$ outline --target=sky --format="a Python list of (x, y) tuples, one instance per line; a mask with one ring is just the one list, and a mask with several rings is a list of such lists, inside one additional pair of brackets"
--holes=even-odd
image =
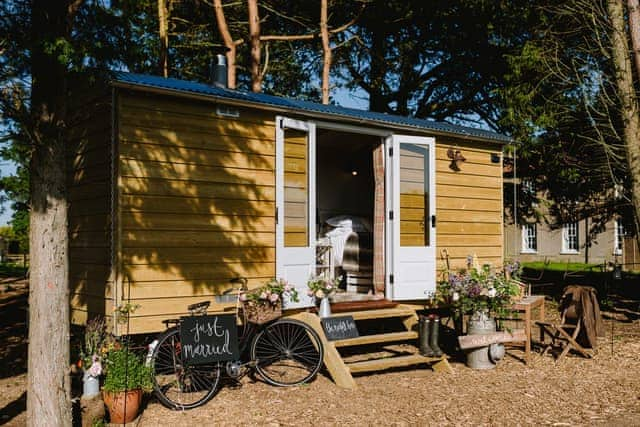
[[(13, 212), (10, 206), (11, 202), (9, 201), (5, 201), (0, 208), (1, 208), (0, 217), (0, 226), (7, 225), (11, 218)], [(0, 162), (0, 176), (5, 176), (10, 175), (15, 173), (16, 167), (12, 162), (8, 161)]]

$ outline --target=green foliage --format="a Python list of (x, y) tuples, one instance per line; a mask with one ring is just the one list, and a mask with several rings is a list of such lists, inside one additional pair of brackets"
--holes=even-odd
[(569, 271), (574, 272), (583, 271), (588, 272), (601, 270), (602, 265), (596, 264), (575, 263), (575, 262), (570, 263), (562, 262), (546, 262), (539, 261), (537, 262), (524, 262), (523, 267), (528, 269), (535, 270), (543, 270), (561, 272)]
[(143, 358), (125, 347), (113, 350), (108, 353), (106, 363), (106, 373), (103, 390), (109, 392), (118, 392), (137, 389), (141, 389), (146, 392), (150, 392), (153, 386), (152, 379), (152, 367), (146, 365)]
[[(629, 232), (633, 228), (630, 198), (623, 189), (631, 187), (624, 148), (620, 139), (622, 126), (618, 96), (614, 82), (615, 69), (611, 60), (610, 28), (604, 2), (574, 0), (569, 2), (542, 1), (530, 8), (537, 16), (535, 30), (521, 47), (508, 55), (509, 70), (505, 75), (505, 85), (498, 90), (506, 111), (499, 124), (523, 145), (518, 146), (518, 175), (536, 183), (537, 190), (548, 200), (544, 220), (554, 227), (589, 217), (591, 237), (602, 230), (612, 218), (623, 218)], [(529, 200), (523, 197), (518, 205), (519, 221), (536, 216)], [(505, 192), (505, 203), (511, 207), (514, 203), (511, 192)]]
[(508, 277), (502, 272), (496, 272), (488, 264), (481, 267), (470, 265), (467, 269), (456, 272), (450, 272), (445, 280), (439, 282), (437, 286), (436, 297), (440, 302), (449, 305), (463, 313), (470, 313), (486, 311), (497, 317), (503, 317), (510, 312), (510, 306), (515, 298), (520, 292), (520, 287), (512, 278)]

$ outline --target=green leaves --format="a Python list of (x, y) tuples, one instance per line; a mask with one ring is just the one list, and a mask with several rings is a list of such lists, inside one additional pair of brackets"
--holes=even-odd
[(137, 389), (141, 389), (146, 392), (151, 391), (153, 386), (152, 379), (152, 367), (145, 364), (143, 358), (139, 356), (127, 348), (120, 348), (109, 352), (106, 361), (106, 375), (103, 387), (103, 391), (113, 392), (117, 392)]

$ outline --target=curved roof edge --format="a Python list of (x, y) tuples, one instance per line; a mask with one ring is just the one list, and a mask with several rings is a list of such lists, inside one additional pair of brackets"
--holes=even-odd
[(320, 114), (329, 119), (365, 123), (369, 123), (373, 125), (426, 131), (501, 144), (506, 144), (514, 142), (511, 138), (505, 135), (490, 131), (440, 122), (362, 110), (293, 99), (218, 87), (201, 83), (170, 78), (116, 71), (112, 73), (112, 85), (119, 87), (146, 89), (177, 94), (193, 94), (208, 98), (232, 101), (250, 106), (307, 114)]

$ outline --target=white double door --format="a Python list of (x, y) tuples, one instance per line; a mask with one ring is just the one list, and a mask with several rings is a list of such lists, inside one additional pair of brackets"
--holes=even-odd
[[(386, 208), (387, 213), (386, 234), (386, 297), (393, 300), (426, 299), (435, 289), (435, 219), (434, 146), (432, 138), (395, 136), (386, 139)], [(316, 255), (316, 135), (314, 123), (277, 116), (276, 121), (276, 277), (285, 279), (298, 290), (300, 302), (285, 301), (285, 308), (307, 307), (313, 305), (313, 299), (307, 295), (306, 281), (315, 273)]]

